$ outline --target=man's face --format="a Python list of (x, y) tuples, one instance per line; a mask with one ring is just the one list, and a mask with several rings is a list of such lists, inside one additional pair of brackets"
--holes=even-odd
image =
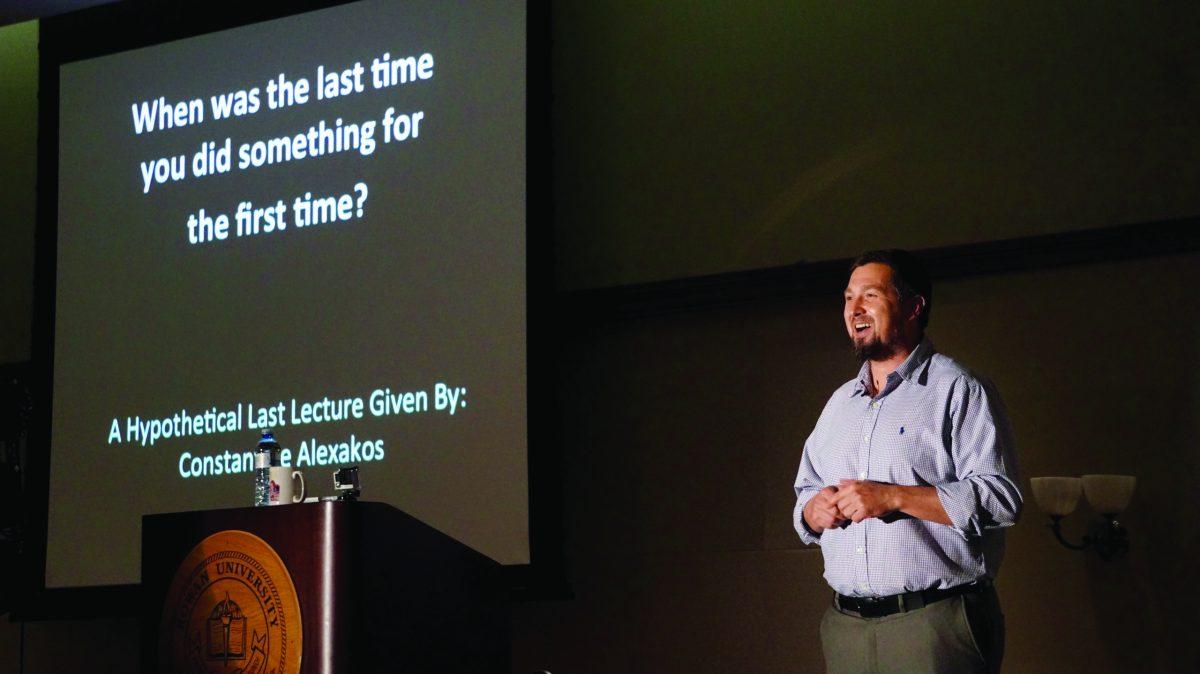
[(869, 263), (853, 269), (844, 296), (844, 321), (856, 355), (863, 360), (883, 360), (891, 356), (902, 340), (904, 325), (903, 304), (893, 282), (893, 271), (890, 266), (878, 263)]

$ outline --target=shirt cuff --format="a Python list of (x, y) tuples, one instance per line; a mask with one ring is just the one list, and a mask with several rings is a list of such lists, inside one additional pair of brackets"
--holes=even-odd
[(807, 504), (817, 493), (816, 491), (810, 491), (801, 494), (798, 498), (797, 503), (794, 509), (794, 527), (803, 542), (810, 545), (819, 545), (821, 540), (820, 535), (814, 532), (809, 526), (803, 515), (804, 508)]
[(941, 504), (951, 522), (954, 529), (965, 539), (976, 538), (982, 534), (976, 514), (978, 501), (974, 485), (967, 479), (935, 486)]

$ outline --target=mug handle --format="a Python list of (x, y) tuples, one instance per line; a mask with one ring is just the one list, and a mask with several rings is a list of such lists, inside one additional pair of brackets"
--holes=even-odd
[(306, 488), (302, 472), (298, 471), (293, 471), (292, 475), (293, 479), (299, 478), (300, 482), (300, 489), (299, 494), (293, 495), (292, 502), (295, 503), (299, 503), (304, 501), (306, 496)]

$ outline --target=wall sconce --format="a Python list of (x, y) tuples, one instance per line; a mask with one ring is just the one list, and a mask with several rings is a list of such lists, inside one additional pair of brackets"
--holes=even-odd
[[(1049, 514), (1052, 522), (1048, 525), (1059, 542), (1066, 547), (1075, 550), (1082, 550), (1094, 546), (1102, 559), (1108, 560), (1127, 552), (1129, 545), (1126, 531), (1116, 518), (1129, 504), (1136, 482), (1135, 476), (1117, 475), (1085, 475), (1081, 478), (1069, 477), (1036, 477), (1031, 479), (1032, 490), (1040, 509)], [(1075, 510), (1081, 491), (1092, 506), (1104, 519), (1092, 525), (1080, 544), (1073, 544), (1064, 538), (1061, 531), (1061, 520)]]

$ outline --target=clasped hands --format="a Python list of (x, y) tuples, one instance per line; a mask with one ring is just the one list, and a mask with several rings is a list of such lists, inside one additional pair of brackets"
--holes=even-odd
[(871, 481), (842, 479), (837, 486), (828, 486), (816, 494), (804, 507), (803, 515), (809, 526), (815, 533), (820, 534), (826, 529), (840, 527), (849, 522), (858, 523), (869, 518), (880, 517), (899, 509), (898, 502), (898, 490), (896, 485)]

